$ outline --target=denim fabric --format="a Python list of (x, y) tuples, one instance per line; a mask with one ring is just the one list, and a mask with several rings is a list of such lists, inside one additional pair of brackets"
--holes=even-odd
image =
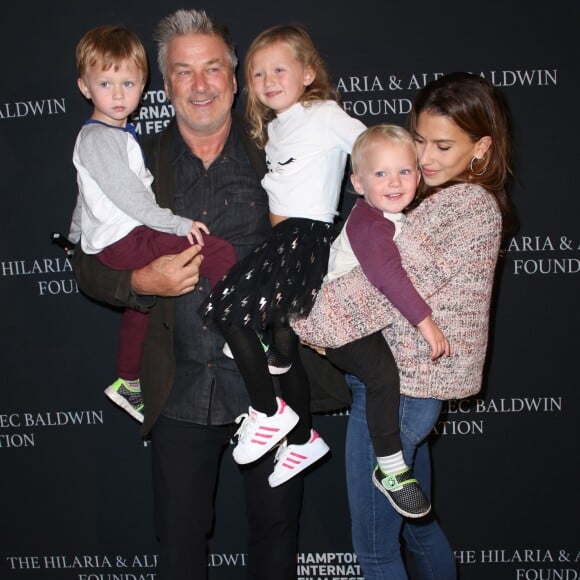
[[(387, 499), (371, 483), (371, 475), (376, 462), (368, 431), (365, 412), (365, 387), (357, 377), (347, 375), (347, 381), (352, 391), (353, 399), (347, 430), (346, 452), (347, 487), (351, 517), (353, 545), (366, 580), (407, 580), (407, 574), (401, 553), (401, 535), (404, 540), (421, 580), (456, 580), (456, 563), (449, 543), (433, 514), (417, 520), (405, 519), (394, 511)], [(424, 491), (430, 496), (431, 486), (430, 454), (427, 439), (440, 413), (442, 401), (434, 399), (423, 399), (401, 396), (399, 409), (401, 440), (405, 461), (413, 470)]]

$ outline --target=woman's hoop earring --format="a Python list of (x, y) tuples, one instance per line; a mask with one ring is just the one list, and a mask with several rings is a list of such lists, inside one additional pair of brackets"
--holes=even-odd
[(474, 161), (479, 161), (483, 158), (478, 158), (474, 156), (471, 160), (470, 163), (469, 167), (471, 172), (474, 176), (481, 176), (485, 174), (487, 170), (487, 165), (485, 166), (481, 172), (477, 173), (475, 172), (474, 167)]

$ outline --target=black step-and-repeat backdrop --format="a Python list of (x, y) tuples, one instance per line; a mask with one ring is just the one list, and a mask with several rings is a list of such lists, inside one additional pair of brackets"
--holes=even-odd
[[(580, 253), (578, 163), (578, 3), (556, 0), (540, 6), (524, 1), (379, 2), (372, 0), (345, 3), (305, 0), (286, 2), (215, 0), (201, 7), (230, 26), (241, 58), (253, 36), (270, 25), (294, 21), (305, 23), (327, 61), (347, 111), (367, 124), (386, 122), (404, 124), (415, 92), (435, 76), (458, 69), (481, 73), (504, 90), (513, 112), (517, 144), (517, 180), (513, 194), (522, 226), (510, 242), (499, 276), (485, 386), (479, 397), (447, 404), (434, 433), (435, 508), (454, 548), (462, 580), (577, 580), (580, 576), (580, 541), (578, 511), (578, 437)], [(139, 437), (139, 426), (104, 397), (103, 389), (114, 377), (119, 313), (90, 301), (78, 291), (68, 259), (48, 241), (51, 230), (66, 231), (76, 195), (71, 155), (77, 129), (91, 111), (77, 90), (73, 48), (88, 28), (105, 23), (123, 23), (141, 35), (152, 61), (152, 78), (135, 124), (141, 136), (165, 127), (173, 112), (156, 69), (152, 31), (160, 18), (184, 5), (174, 2), (103, 0), (97, 3), (55, 1), (42, 3), (16, 2), (5, 8), (1, 38), (0, 147), (2, 190), (0, 197), (0, 300), (2, 304), (0, 418), (0, 578), (13, 580), (147, 580), (155, 578), (156, 542), (153, 534), (149, 447)], [(351, 546), (344, 477), (343, 447), (347, 413), (315, 419), (333, 449), (331, 458), (307, 477), (296, 578), (307, 580), (361, 580), (363, 576)], [(218, 498), (218, 513), (209, 564), (211, 580), (243, 579), (247, 532), (239, 476), (230, 456), (225, 458)]]

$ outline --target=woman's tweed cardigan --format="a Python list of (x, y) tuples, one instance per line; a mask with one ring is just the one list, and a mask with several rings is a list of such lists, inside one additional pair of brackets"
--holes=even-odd
[(480, 390), (488, 336), (489, 313), (495, 267), (499, 250), (501, 230), (501, 215), (495, 199), (480, 186), (463, 183), (451, 186), (429, 197), (409, 214), (402, 233), (397, 239), (404, 266), (414, 284), (433, 310), (433, 318), (451, 343), (452, 355), (431, 363), (429, 346), (421, 336), (366, 278), (359, 267), (323, 287), (308, 318), (292, 323), (300, 338), (309, 343), (327, 347), (340, 346), (346, 339), (353, 340), (382, 328), (395, 356), (400, 370), (402, 394), (421, 398), (454, 399), (473, 395)]

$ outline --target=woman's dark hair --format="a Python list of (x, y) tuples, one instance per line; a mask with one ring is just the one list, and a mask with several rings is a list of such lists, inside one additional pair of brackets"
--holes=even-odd
[[(454, 181), (467, 181), (478, 184), (493, 194), (496, 199), (502, 215), (504, 233), (512, 230), (516, 222), (514, 211), (509, 197), (508, 188), (512, 175), (512, 125), (508, 106), (503, 94), (486, 79), (477, 75), (465, 72), (455, 72), (443, 76), (427, 84), (416, 96), (410, 116), (409, 126), (411, 133), (415, 134), (418, 117), (423, 111), (448, 117), (475, 142), (485, 136), (490, 136), (492, 141), (491, 146), (483, 158), (470, 166)], [(419, 201), (431, 195), (434, 191), (423, 184), (418, 192)]]

